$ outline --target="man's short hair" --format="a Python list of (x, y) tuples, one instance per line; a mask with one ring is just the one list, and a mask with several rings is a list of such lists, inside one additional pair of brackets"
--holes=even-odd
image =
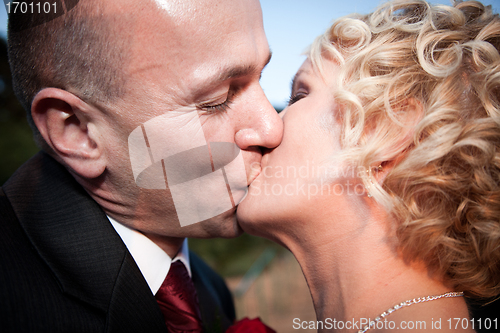
[(88, 103), (105, 103), (120, 96), (123, 92), (124, 79), (122, 70), (123, 60), (124, 43), (115, 33), (118, 29), (118, 24), (113, 24), (120, 19), (103, 15), (103, 2), (88, 0), (80, 0), (76, 6), (63, 15), (43, 24), (19, 31), (19, 26), (28, 26), (39, 14), (26, 14), (18, 13), (9, 15), (8, 43), (9, 47), (9, 60), (12, 72), (14, 92), (26, 111), (29, 124), (33, 130), (36, 142), (44, 149), (48, 148), (35, 125), (31, 115), (31, 107), (33, 99), (40, 90), (47, 87), (60, 88), (72, 93)]

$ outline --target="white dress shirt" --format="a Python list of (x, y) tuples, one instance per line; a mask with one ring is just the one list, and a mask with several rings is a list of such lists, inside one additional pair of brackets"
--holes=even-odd
[(149, 286), (154, 295), (158, 291), (167, 275), (172, 262), (179, 260), (184, 264), (188, 272), (191, 277), (191, 272), (187, 239), (185, 239), (179, 252), (176, 257), (172, 259), (161, 248), (139, 231), (130, 228), (120, 223), (108, 216), (108, 218), (116, 231), (124, 242)]

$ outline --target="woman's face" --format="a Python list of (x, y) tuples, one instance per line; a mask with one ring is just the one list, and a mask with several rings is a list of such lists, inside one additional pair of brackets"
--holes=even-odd
[[(291, 100), (288, 107), (283, 111), (284, 133), (281, 144), (276, 148), (264, 154), (261, 164), (262, 170), (260, 174), (250, 186), (248, 195), (238, 208), (238, 219), (243, 228), (253, 234), (274, 238), (279, 229), (288, 232), (282, 228), (293, 227), (293, 221), (306, 221), (310, 218), (315, 218), (333, 205), (340, 205), (346, 193), (364, 195), (364, 187), (348, 182), (352, 178), (348, 170), (341, 169), (335, 160), (335, 156), (340, 150), (339, 138), (340, 127), (336, 119), (338, 107), (333, 96), (338, 65), (333, 62), (324, 60), (324, 75), (322, 76), (312, 67), (310, 60), (306, 60), (297, 73), (292, 86)], [(268, 231), (272, 231), (270, 237)]]

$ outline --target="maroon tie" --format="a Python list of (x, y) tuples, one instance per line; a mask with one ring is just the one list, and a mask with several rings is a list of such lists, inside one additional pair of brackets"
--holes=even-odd
[(171, 265), (169, 272), (162, 285), (156, 294), (155, 297), (164, 316), (166, 325), (171, 333), (199, 333), (203, 331), (200, 317), (199, 306), (196, 291), (193, 283), (183, 263), (179, 261), (175, 261)]

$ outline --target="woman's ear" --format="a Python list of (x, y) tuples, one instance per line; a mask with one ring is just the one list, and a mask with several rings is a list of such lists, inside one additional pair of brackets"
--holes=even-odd
[(398, 106), (396, 117), (400, 126), (391, 126), (391, 128), (386, 128), (386, 132), (384, 134), (390, 139), (390, 143), (386, 144), (387, 149), (384, 153), (385, 160), (378, 162), (376, 170), (376, 178), (379, 184), (382, 184), (386, 177), (394, 167), (400, 163), (405, 157), (409, 147), (411, 147), (414, 139), (415, 129), (424, 116), (424, 109), (421, 102), (414, 98), (408, 98)]
[(33, 120), (40, 133), (48, 145), (62, 162), (80, 176), (89, 179), (95, 178), (101, 175), (106, 167), (105, 150), (99, 134), (99, 128), (96, 123), (97, 118), (100, 111), (86, 103), (76, 96), (64, 90), (53, 88), (45, 88), (36, 95), (33, 101), (31, 109)]

